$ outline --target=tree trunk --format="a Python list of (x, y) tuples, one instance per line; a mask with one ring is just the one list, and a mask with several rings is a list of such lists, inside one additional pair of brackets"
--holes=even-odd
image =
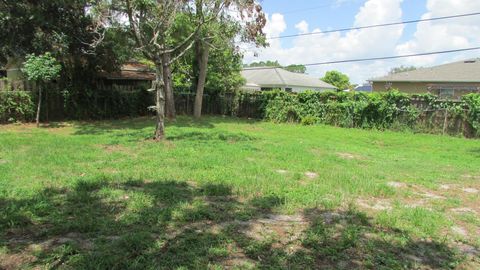
[(39, 91), (38, 102), (37, 109), (36, 120), (36, 124), (37, 128), (39, 127), (40, 119), (40, 114), (42, 98), (42, 86), (39, 82), (38, 87)]
[(198, 43), (199, 49), (197, 56), (199, 73), (198, 77), (196, 93), (195, 99), (194, 110), (194, 118), (200, 118), (202, 113), (203, 96), (205, 85), (207, 73), (209, 53), (209, 46), (200, 42)]
[(156, 120), (156, 129), (154, 135), (154, 140), (158, 141), (164, 139), (164, 135), (165, 103), (164, 83), (163, 76), (163, 67), (162, 63), (155, 63), (156, 69), (156, 79), (153, 83), (153, 89), (155, 89), (156, 95), (156, 111), (157, 115)]
[(168, 63), (170, 60), (170, 55), (168, 54), (164, 54), (163, 57), (163, 71), (164, 85), (164, 89), (166, 101), (166, 114), (167, 118), (171, 121), (175, 121), (176, 115), (174, 97), (172, 79), (171, 71), (170, 66)]

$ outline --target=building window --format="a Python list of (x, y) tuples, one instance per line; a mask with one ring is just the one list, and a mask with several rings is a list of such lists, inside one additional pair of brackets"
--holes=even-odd
[(273, 89), (274, 88), (268, 87), (261, 87), (261, 91), (272, 91)]
[(285, 88), (285, 91), (291, 93), (292, 92), (292, 88)]
[(439, 92), (439, 97), (443, 99), (453, 99), (454, 97), (454, 91), (455, 93), (454, 89), (440, 89)]

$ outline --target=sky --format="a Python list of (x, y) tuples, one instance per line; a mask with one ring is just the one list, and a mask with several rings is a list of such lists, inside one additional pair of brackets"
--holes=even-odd
[[(316, 63), (320, 62), (410, 54), (476, 47), (480, 46), (480, 15), (469, 17), (392, 26), (289, 38), (268, 40), (270, 46), (266, 48), (257, 48), (251, 45), (242, 45), (244, 56), (244, 63), (272, 60), (277, 60), (283, 65)], [(378, 24), (480, 12), (480, 0), (261, 0), (261, 4), (267, 16), (267, 24), (264, 31), (268, 37), (272, 37)], [(311, 76), (322, 77), (328, 70), (338, 70), (348, 75), (353, 83), (361, 84), (372, 78), (386, 75), (391, 68), (403, 65), (421, 67), (427, 67), (476, 57), (480, 57), (480, 51), (460, 52), (444, 55), (436, 55), (390, 60), (308, 67), (307, 71)]]

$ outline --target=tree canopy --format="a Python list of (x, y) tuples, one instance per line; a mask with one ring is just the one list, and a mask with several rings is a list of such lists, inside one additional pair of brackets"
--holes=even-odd
[(349, 77), (345, 74), (342, 73), (338, 71), (332, 70), (334, 71), (327, 71), (325, 75), (321, 80), (334, 86), (340, 91), (342, 90), (349, 89), (351, 85)]
[(42, 55), (36, 56), (34, 54), (28, 55), (26, 60), (23, 65), (22, 72), (27, 76), (28, 80), (35, 81), (40, 81), (47, 82), (56, 79), (59, 75), (61, 70), (61, 66), (51, 54), (52, 53), (48, 52)]
[(414, 66), (403, 66), (403, 65), (399, 67), (392, 68), (389, 72), (390, 75), (404, 72), (412, 71), (418, 69)]
[(306, 73), (306, 66), (298, 64), (294, 64), (286, 66), (281, 65), (278, 61), (278, 60), (273, 61), (267, 60), (268, 61), (253, 62), (250, 64), (244, 65), (244, 67), (280, 67), (288, 71), (296, 73), (300, 73), (302, 74)]

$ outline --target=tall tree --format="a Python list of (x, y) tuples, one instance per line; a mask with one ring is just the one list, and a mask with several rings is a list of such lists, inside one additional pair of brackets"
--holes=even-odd
[(336, 89), (340, 91), (350, 88), (351, 84), (350, 85), (350, 80), (348, 76), (338, 71), (333, 70), (335, 71), (327, 71), (325, 75), (321, 80), (330, 84), (338, 88)]
[[(263, 28), (267, 22), (261, 6), (254, 0), (195, 0), (195, 8), (191, 15), (198, 20), (209, 18), (209, 23), (205, 24), (197, 33), (195, 37), (194, 64), (193, 68), (196, 75), (196, 91), (194, 109), (194, 117), (199, 118), (202, 112), (203, 98), (208, 72), (208, 64), (211, 48), (216, 49), (213, 43), (235, 43), (235, 37), (240, 36), (241, 40), (245, 42), (253, 42), (258, 45), (265, 45), (265, 38), (263, 32)], [(231, 29), (232, 25), (237, 31), (233, 36), (227, 29)], [(232, 11), (236, 11), (237, 18), (232, 17)], [(239, 18), (245, 22), (241, 24), (238, 19)], [(228, 7), (228, 9), (223, 8)]]
[(102, 2), (97, 1), (96, 5), (100, 20), (107, 17), (112, 21), (112, 25), (121, 24), (127, 18), (128, 24), (123, 23), (131, 32), (136, 42), (136, 47), (146, 58), (154, 63), (156, 79), (152, 84), (152, 90), (156, 92), (155, 105), (151, 107), (156, 111), (156, 127), (154, 135), (154, 140), (160, 140), (164, 138), (165, 118), (165, 102), (166, 98), (165, 83), (165, 69), (169, 69), (173, 62), (179, 58), (193, 46), (194, 36), (205, 22), (204, 18), (198, 21), (194, 30), (179, 42), (173, 39), (172, 26), (174, 24), (176, 16), (183, 10), (193, 3), (192, 1), (182, 0), (165, 0), (161, 1), (155, 0), (106, 0)]
[(53, 57), (62, 65), (61, 75), (57, 80), (58, 88), (69, 92), (65, 110), (78, 113), (78, 107), (90, 101), (90, 95), (95, 83), (94, 79), (98, 71), (113, 71), (120, 68), (122, 62), (130, 58), (133, 50), (129, 49), (131, 41), (125, 38), (124, 29), (116, 28), (106, 28), (105, 22), (94, 20), (94, 14), (91, 7), (92, 0), (61, 0), (49, 1), (17, 0), (13, 1), (7, 0), (0, 0), (0, 53), (0, 64), (10, 61), (17, 63), (22, 63), (27, 55), (32, 54), (40, 55), (50, 51)]

